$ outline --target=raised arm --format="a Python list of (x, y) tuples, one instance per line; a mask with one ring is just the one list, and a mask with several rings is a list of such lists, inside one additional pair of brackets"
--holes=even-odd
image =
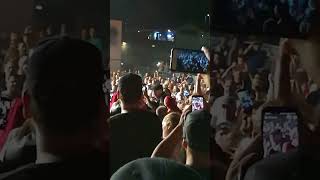
[(151, 156), (151, 158), (159, 157), (171, 159), (174, 159), (174, 153), (177, 146), (181, 145), (183, 138), (183, 124), (185, 120), (186, 116), (190, 111), (191, 106), (187, 108), (186, 109), (182, 115), (179, 123), (171, 133), (164, 139), (160, 142), (153, 152)]

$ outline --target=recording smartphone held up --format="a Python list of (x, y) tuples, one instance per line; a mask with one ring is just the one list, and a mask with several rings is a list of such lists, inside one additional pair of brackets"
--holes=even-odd
[(300, 124), (301, 120), (298, 119), (301, 117), (296, 109), (285, 107), (268, 107), (263, 110), (262, 115), (262, 129), (263, 141), (264, 157), (267, 157), (273, 154), (278, 153), (285, 153), (292, 150), (298, 148), (300, 141), (300, 137), (299, 133), (301, 128)]
[(241, 107), (246, 111), (251, 111), (253, 104), (253, 100), (251, 98), (250, 94), (248, 90), (239, 90), (237, 93), (239, 98)]
[(197, 50), (183, 49), (175, 48), (171, 50), (170, 70), (174, 72), (196, 73), (200, 73), (204, 74), (208, 72), (209, 66), (209, 61), (203, 51)]
[(201, 110), (204, 108), (204, 97), (202, 96), (192, 96), (192, 111)]

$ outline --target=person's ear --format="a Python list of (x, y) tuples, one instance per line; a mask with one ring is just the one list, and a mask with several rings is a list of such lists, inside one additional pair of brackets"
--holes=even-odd
[(166, 129), (169, 130), (171, 129), (171, 123), (167, 123), (165, 126)]
[(188, 145), (187, 141), (184, 139), (183, 139), (182, 143), (182, 147), (185, 149), (187, 149)]

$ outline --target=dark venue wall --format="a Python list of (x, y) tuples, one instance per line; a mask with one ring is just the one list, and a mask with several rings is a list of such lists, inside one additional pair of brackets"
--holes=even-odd
[[(95, 26), (100, 36), (106, 36), (108, 17), (107, 12), (110, 10), (107, 10), (107, 1), (103, 0), (95, 0), (91, 1), (81, 0), (74, 1), (70, 0), (33, 0), (33, 24), (37, 27), (41, 28), (50, 25), (69, 24), (68, 32), (76, 32), (83, 27), (91, 26)], [(43, 9), (37, 11), (37, 5), (42, 5)]]
[[(41, 30), (49, 26), (52, 28), (53, 34), (59, 33), (61, 26), (61, 24), (65, 24), (68, 35), (73, 36), (80, 38), (81, 29), (85, 28), (86, 29), (93, 27), (95, 28), (97, 35), (102, 41), (104, 50), (103, 55), (104, 59), (104, 65), (105, 69), (108, 69), (108, 64), (107, 59), (109, 51), (107, 51), (107, 47), (109, 43), (107, 43), (107, 36), (109, 28), (109, 16), (108, 1), (104, 0), (79, 0), (75, 1), (71, 0), (33, 0), (33, 25), (36, 29)], [(39, 11), (38, 6), (42, 7)]]
[(0, 13), (0, 32), (20, 31), (30, 24), (32, 19), (32, 1), (34, 0), (1, 0)]

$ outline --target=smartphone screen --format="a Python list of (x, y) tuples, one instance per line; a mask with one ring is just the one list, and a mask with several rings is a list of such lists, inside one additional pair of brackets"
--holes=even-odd
[(201, 110), (204, 108), (204, 98), (201, 96), (193, 96), (192, 99), (192, 111)]
[(263, 121), (262, 125), (263, 139), (264, 157), (267, 157), (273, 154), (281, 152), (284, 153), (296, 149), (299, 145), (299, 117), (297, 111), (284, 108), (267, 108), (263, 113)]
[(209, 65), (209, 61), (205, 55), (204, 52), (198, 50), (182, 49), (172, 49), (171, 54), (170, 70), (180, 72), (199, 73), (207, 73), (208, 71)]
[(240, 90), (239, 92), (238, 90), (238, 94), (237, 92), (240, 102), (240, 104), (245, 111), (247, 111), (251, 110), (252, 106), (253, 106), (253, 102), (250, 95), (248, 90)]

